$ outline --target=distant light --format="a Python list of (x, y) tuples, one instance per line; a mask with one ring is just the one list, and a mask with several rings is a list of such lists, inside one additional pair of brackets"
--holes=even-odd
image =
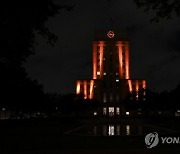
[(176, 111), (180, 113), (180, 110), (178, 110)]
[(126, 125), (126, 135), (130, 135), (130, 126), (128, 125)]
[(106, 75), (106, 72), (104, 72), (103, 75)]
[(2, 107), (2, 111), (5, 111), (7, 109), (3, 108)]
[(108, 132), (109, 136), (113, 136), (114, 134), (114, 129), (115, 131), (114, 126), (115, 125), (109, 125), (109, 131)]
[(118, 75), (118, 73), (115, 74)]
[(119, 82), (119, 79), (116, 79), (116, 82)]
[(56, 110), (58, 110), (58, 107), (55, 107)]
[(97, 72), (97, 75), (100, 75), (100, 72)]
[(94, 115), (97, 115), (97, 112), (94, 112)]
[(129, 115), (129, 112), (126, 112), (126, 115)]

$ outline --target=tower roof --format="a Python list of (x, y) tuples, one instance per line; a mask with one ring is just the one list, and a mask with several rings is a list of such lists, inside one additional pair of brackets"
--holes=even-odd
[(99, 41), (114, 40), (121, 40), (128, 41), (127, 33), (125, 31), (113, 30), (109, 29), (111, 30), (100, 30), (95, 32), (95, 37), (94, 41)]

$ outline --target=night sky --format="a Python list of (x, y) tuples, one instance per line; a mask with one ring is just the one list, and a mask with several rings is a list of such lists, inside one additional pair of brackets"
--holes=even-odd
[[(28, 58), (28, 60), (25, 66), (30, 77), (38, 80), (38, 82), (44, 86), (45, 92), (55, 92), (63, 94), (75, 92), (75, 83), (76, 79), (82, 79), (91, 78), (92, 74), (92, 42), (95, 35), (94, 32), (98, 30), (111, 29), (113, 28), (117, 30), (126, 31), (129, 39), (131, 48), (130, 53), (130, 70), (131, 78), (145, 78), (147, 81), (147, 88), (160, 92), (166, 89), (167, 91), (174, 89), (180, 81), (180, 18), (174, 17), (170, 20), (163, 19), (160, 23), (153, 23), (149, 21), (153, 17), (153, 13), (148, 15), (144, 13), (142, 9), (138, 9), (133, 0), (115, 0), (111, 1), (103, 0), (71, 0), (57, 1), (57, 3), (75, 5), (74, 9), (70, 12), (66, 11), (62, 11), (53, 18), (50, 18), (47, 24), (51, 32), (57, 35), (59, 39), (53, 47), (47, 44), (46, 45), (46, 40), (39, 36), (37, 36), (38, 45), (36, 47), (36, 54)], [(109, 21), (111, 17), (114, 21)]]

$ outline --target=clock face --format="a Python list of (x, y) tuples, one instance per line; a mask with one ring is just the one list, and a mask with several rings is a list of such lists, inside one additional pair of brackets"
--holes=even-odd
[(109, 38), (113, 38), (115, 35), (113, 31), (108, 31), (107, 35)]

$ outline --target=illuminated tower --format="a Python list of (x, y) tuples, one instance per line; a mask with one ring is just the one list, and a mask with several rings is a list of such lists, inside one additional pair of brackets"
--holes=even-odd
[(138, 101), (138, 91), (142, 89), (146, 89), (146, 80), (136, 80), (130, 79), (130, 66), (129, 62), (130, 52), (129, 40), (122, 38), (121, 34), (117, 32), (111, 31), (107, 32), (99, 32), (95, 38), (93, 42), (93, 59), (92, 63), (93, 67), (92, 72), (92, 79), (88, 80), (77, 80), (76, 85), (76, 94), (83, 94), (85, 99), (89, 98), (90, 99), (96, 99), (102, 103), (102, 107), (101, 111), (103, 115), (110, 115), (108, 116), (120, 115), (121, 103), (128, 93), (136, 92), (135, 100), (136, 98)]

